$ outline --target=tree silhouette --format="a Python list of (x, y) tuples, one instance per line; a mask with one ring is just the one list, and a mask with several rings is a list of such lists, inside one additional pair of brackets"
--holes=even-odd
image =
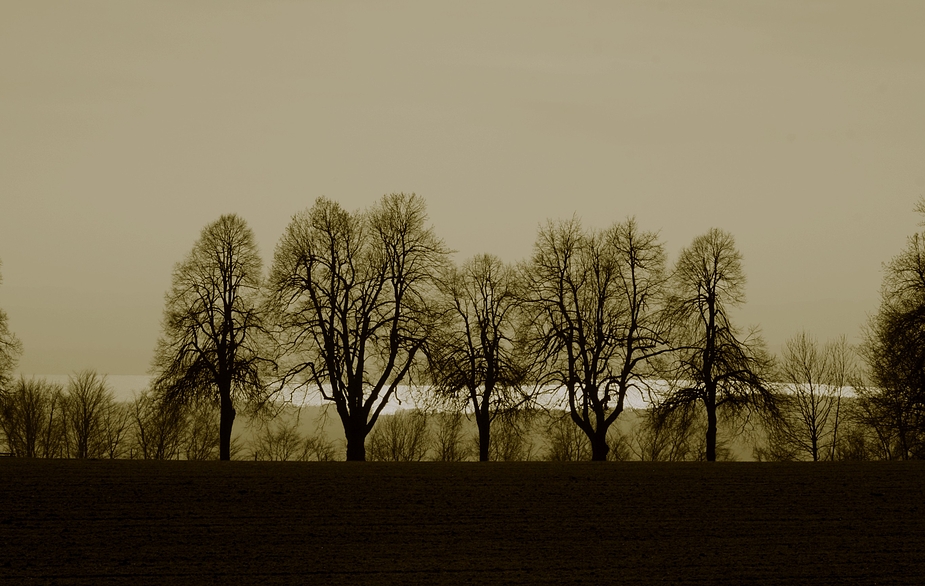
[(741, 258), (731, 234), (715, 228), (694, 239), (690, 246), (682, 250), (675, 269), (674, 286), (670, 307), (676, 328), (676, 350), (672, 367), (673, 388), (659, 408), (666, 414), (698, 402), (703, 403), (707, 416), (706, 441), (706, 461), (715, 461), (717, 453), (718, 410), (722, 408), (731, 414), (758, 410), (773, 416), (777, 413), (774, 395), (765, 384), (765, 376), (772, 363), (756, 333), (743, 338), (731, 321), (728, 310), (743, 303), (745, 279)]
[(119, 408), (115, 401), (114, 396), (105, 379), (92, 370), (85, 370), (77, 373), (69, 378), (63, 404), (68, 452), (69, 456), (78, 459), (104, 457), (117, 449), (109, 442), (121, 440), (120, 434), (111, 434), (107, 426), (108, 422), (118, 425), (118, 417), (111, 417)]
[[(13, 333), (9, 330), (8, 323), (8, 316), (4, 310), (0, 307), (0, 399), (8, 389), (12, 381), (11, 376), (14, 369), (22, 352), (22, 346), (20, 342)], [(0, 283), (2, 283), (2, 275), (0, 275)]]
[(61, 457), (66, 455), (65, 434), (64, 396), (61, 387), (41, 379), (27, 379), (20, 377), (0, 399), (0, 428), (3, 432), (9, 451), (20, 457)]
[(593, 460), (606, 460), (610, 449), (607, 438), (608, 430), (623, 410), (627, 394), (632, 390), (645, 388), (651, 372), (650, 361), (668, 350), (668, 325), (662, 310), (666, 275), (664, 250), (655, 233), (640, 231), (633, 218), (602, 231), (585, 231), (576, 218), (565, 222), (549, 223), (539, 232), (531, 261), (526, 267), (526, 305), (530, 332), (528, 336), (532, 352), (542, 361), (543, 383), (565, 389), (570, 418), (589, 438)]
[[(872, 385), (862, 394), (869, 423), (877, 429), (886, 450), (893, 457), (904, 459), (925, 457), (925, 232), (910, 236), (904, 250), (885, 265), (880, 307), (867, 326), (861, 352), (867, 363)], [(925, 199), (920, 199), (914, 209), (925, 216)]]
[(235, 403), (258, 404), (265, 399), (265, 389), (260, 377), (261, 367), (269, 363), (260, 341), (265, 327), (259, 304), (261, 280), (261, 261), (252, 232), (243, 219), (233, 214), (222, 216), (215, 222), (206, 226), (188, 256), (174, 268), (172, 288), (166, 293), (162, 336), (157, 345), (153, 362), (154, 386), (163, 401), (170, 402), (219, 401), (220, 411), (219, 451), (221, 460), (230, 460), (231, 433), (236, 413)]
[(427, 346), (432, 382), (437, 393), (457, 402), (468, 403), (473, 410), (478, 432), (479, 461), (489, 461), (490, 454), (491, 423), (499, 414), (521, 407), (530, 397), (521, 391), (526, 375), (525, 360), (515, 351), (514, 338), (516, 313), (522, 298), (521, 285), (516, 271), (494, 256), (485, 254), (470, 258), (460, 267), (450, 267), (441, 278), (438, 285), (441, 295), (440, 310), (443, 317)]
[(428, 332), (430, 319), (426, 296), (432, 293), (434, 277), (446, 262), (448, 250), (427, 224), (425, 201), (416, 195), (388, 194), (369, 210), (351, 213), (327, 198), (318, 198), (312, 208), (293, 217), (276, 248), (270, 280), (271, 296), (270, 302), (284, 350), (290, 361), (283, 382), (298, 380), (335, 405), (344, 428), (348, 460), (366, 460), (365, 441), (386, 404), (393, 398), (400, 384), (407, 379)]
[(835, 458), (839, 427), (844, 418), (843, 407), (843, 393), (853, 376), (851, 353), (846, 341), (843, 337), (820, 348), (818, 342), (805, 331), (787, 340), (780, 363), (780, 378), (785, 387), (778, 397), (781, 404), (781, 417), (771, 423), (769, 431), (769, 443), (773, 453), (784, 460), (788, 454), (816, 461)]
[(165, 460), (178, 458), (185, 432), (186, 422), (181, 404), (177, 402), (166, 402), (149, 388), (135, 397), (130, 409), (133, 443), (131, 455), (145, 459)]

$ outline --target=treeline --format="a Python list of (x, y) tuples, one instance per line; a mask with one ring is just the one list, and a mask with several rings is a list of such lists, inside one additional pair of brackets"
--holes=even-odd
[[(175, 267), (152, 367), (153, 383), (133, 404), (117, 408), (111, 399), (101, 399), (99, 432), (93, 442), (75, 414), (86, 408), (79, 387), (104, 388), (93, 373), (79, 373), (64, 390), (8, 376), (21, 349), (0, 312), (0, 398), (4, 420), (4, 434), (11, 451), (29, 456), (118, 457), (122, 434), (131, 457), (231, 459), (238, 452), (232, 429), (239, 411), (251, 421), (264, 421), (263, 447), (250, 450), (258, 458), (331, 459), (334, 449), (329, 441), (272, 419), (301, 394), (313, 394), (332, 406), (343, 432), (343, 453), (348, 460), (395, 459), (409, 451), (422, 459), (571, 459), (716, 460), (735, 455), (730, 445), (749, 443), (754, 458), (765, 460), (907, 459), (924, 457), (925, 353), (925, 260), (921, 235), (911, 237), (907, 249), (886, 266), (880, 309), (865, 327), (862, 347), (851, 349), (843, 338), (822, 345), (806, 332), (793, 336), (779, 357), (770, 355), (757, 329), (744, 329), (732, 321), (731, 311), (745, 302), (743, 260), (730, 233), (714, 228), (693, 240), (670, 266), (658, 232), (642, 230), (632, 218), (603, 229), (589, 229), (575, 218), (541, 225), (530, 258), (512, 264), (486, 253), (457, 263), (427, 220), (425, 201), (416, 195), (389, 194), (368, 209), (351, 212), (325, 197), (293, 217), (277, 244), (271, 267), (265, 273), (253, 234), (241, 217), (227, 214), (204, 228), (189, 254)], [(384, 415), (386, 407), (410, 396), (423, 409), (401, 415)], [(24, 415), (41, 394), (46, 425)], [(20, 438), (28, 426), (44, 429), (48, 440)], [(629, 411), (628, 401), (642, 398), (650, 407)]]
[[(167, 409), (145, 392), (126, 402), (117, 401), (104, 378), (91, 371), (74, 374), (65, 386), (39, 379), (17, 379), (0, 413), (0, 427), (9, 453), (22, 457), (56, 458), (209, 460), (219, 458), (217, 406), (202, 402), (193, 409)], [(789, 428), (750, 425), (717, 446), (717, 460), (813, 460), (843, 460), (890, 459), (889, 445), (881, 444), (858, 399), (829, 393), (817, 411), (830, 416), (816, 428), (788, 419)], [(367, 440), (368, 461), (473, 461), (481, 458), (476, 423), (462, 412), (410, 409), (382, 415)], [(231, 439), (230, 459), (270, 461), (335, 461), (344, 459), (344, 437), (338, 438), (329, 406), (300, 408), (281, 405), (272, 412), (248, 418)], [(628, 409), (610, 431), (608, 461), (702, 461), (706, 459), (705, 418), (693, 409), (663, 417), (656, 409)], [(593, 458), (589, 440), (562, 409), (521, 409), (492, 421), (490, 461), (581, 461)], [(790, 417), (798, 417), (799, 408), (787, 408)]]
[[(66, 385), (55, 384), (40, 378), (20, 378), (14, 381), (0, 405), (0, 430), (5, 440), (7, 452), (18, 457), (112, 459), (119, 458), (209, 460), (219, 457), (218, 415), (216, 406), (205, 402), (185, 407), (160, 401), (148, 391), (139, 394), (131, 402), (117, 401), (105, 378), (92, 371), (82, 371), (70, 377)], [(237, 458), (268, 460), (302, 459), (335, 460), (335, 444), (319, 436), (302, 434), (291, 423), (291, 417), (279, 416), (272, 419), (256, 418), (249, 422), (251, 433), (232, 442), (232, 454)]]

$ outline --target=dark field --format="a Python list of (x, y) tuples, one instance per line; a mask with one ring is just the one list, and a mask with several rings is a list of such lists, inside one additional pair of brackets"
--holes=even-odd
[(329, 584), (386, 583), (417, 584), (495, 583), (508, 584), (568, 583), (763, 584), (925, 584), (925, 463), (803, 464), (733, 463), (708, 464), (578, 463), (403, 464), (93, 461), (51, 461), (2, 458), (0, 462), (0, 583), (306, 583)]

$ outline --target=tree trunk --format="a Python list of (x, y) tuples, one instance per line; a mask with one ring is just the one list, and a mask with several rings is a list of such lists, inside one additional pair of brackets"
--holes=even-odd
[(341, 415), (344, 429), (347, 446), (346, 457), (346, 461), (366, 461), (366, 453), (365, 442), (367, 434), (366, 428), (367, 424), (365, 416), (361, 416), (355, 413), (347, 413)]
[(352, 430), (346, 434), (347, 447), (346, 458), (347, 461), (366, 461), (365, 436), (361, 430), (358, 431)]
[(607, 442), (606, 433), (598, 431), (589, 438), (590, 440), (592, 452), (592, 461), (606, 461), (610, 450), (610, 448)]
[(476, 412), (479, 441), (479, 462), (485, 462), (489, 461), (490, 447), (490, 420), (487, 416), (479, 414), (479, 412)]
[(716, 409), (715, 405), (707, 404), (707, 413), (708, 423), (706, 435), (706, 460), (709, 462), (716, 462), (717, 427), (717, 422)]
[(230, 448), (233, 424), (236, 414), (230, 395), (230, 391), (221, 393), (220, 406), (220, 460), (225, 461), (230, 460)]
[(607, 456), (610, 452), (610, 446), (607, 445), (607, 433), (606, 428), (602, 425), (588, 438), (591, 442), (591, 462), (603, 462), (607, 460)]

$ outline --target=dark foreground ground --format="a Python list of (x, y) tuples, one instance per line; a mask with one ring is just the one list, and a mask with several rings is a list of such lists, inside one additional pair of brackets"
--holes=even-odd
[(0, 458), (0, 583), (111, 583), (513, 584), (572, 583), (599, 584), (925, 584), (925, 463), (811, 464), (723, 463), (713, 464), (575, 463), (401, 464), (91, 461), (52, 461)]

